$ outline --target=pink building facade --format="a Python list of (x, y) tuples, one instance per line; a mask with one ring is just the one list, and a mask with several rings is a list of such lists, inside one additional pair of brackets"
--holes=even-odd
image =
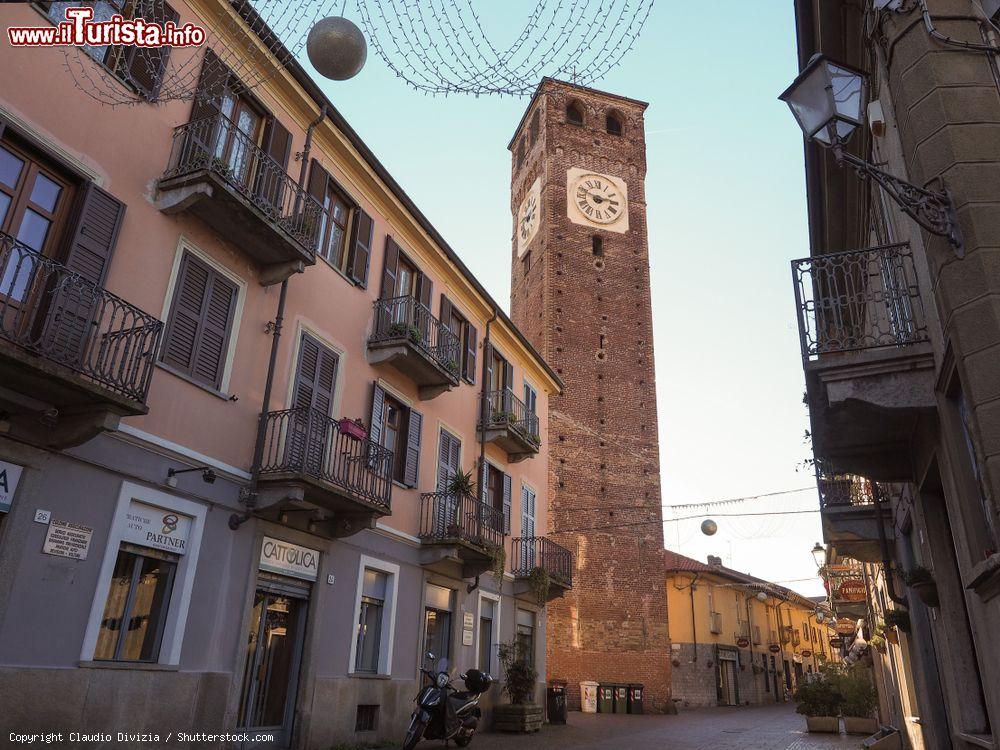
[[(5, 732), (240, 731), (273, 735), (271, 746), (308, 748), (402, 736), (418, 685), (418, 668), (427, 649), (448, 657), (459, 671), (479, 666), (497, 674), (497, 645), (519, 640), (545, 675), (545, 601), (571, 586), (570, 554), (547, 540), (547, 398), (561, 389), (560, 381), (307, 75), (293, 63), (250, 90), (206, 50), (172, 50), (203, 67), (197, 100), (106, 108), (78, 90), (64, 70), (64, 51), (0, 45), (0, 454), (0, 689), (7, 697), (0, 721)], [(45, 25), (47, 3), (3, 5), (3, 25)], [(87, 62), (128, 88), (141, 85), (108, 49)], [(180, 22), (195, 21), (220, 2), (173, 3)]]

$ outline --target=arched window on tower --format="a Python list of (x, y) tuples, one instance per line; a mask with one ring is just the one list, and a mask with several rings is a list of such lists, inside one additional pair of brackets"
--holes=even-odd
[(540, 110), (536, 109), (531, 120), (529, 131), (529, 148), (534, 146), (538, 138), (540, 126)]
[(603, 244), (603, 238), (597, 234), (592, 237), (592, 255), (596, 257), (603, 257), (604, 253)]
[(516, 160), (517, 167), (519, 168), (523, 165), (525, 158), (525, 143), (523, 138), (520, 139), (517, 147)]
[(606, 132), (611, 135), (617, 136), (621, 136), (623, 131), (622, 122), (620, 118), (615, 113), (608, 113), (606, 119)]
[(575, 102), (572, 102), (567, 105), (566, 112), (566, 118), (568, 123), (573, 125), (582, 126), (584, 123), (584, 118), (582, 109), (579, 104)]

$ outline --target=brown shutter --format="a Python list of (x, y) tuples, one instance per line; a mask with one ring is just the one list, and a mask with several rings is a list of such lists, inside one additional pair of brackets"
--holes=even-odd
[(354, 211), (354, 217), (348, 263), (349, 274), (356, 284), (362, 288), (367, 288), (368, 277), (373, 236), (374, 223), (371, 217), (359, 207), (355, 206)]
[(206, 48), (203, 60), (197, 92), (194, 98), (191, 116), (191, 122), (207, 117), (213, 116), (219, 113), (220, 100), (231, 72), (210, 48)]
[(332, 409), (334, 388), (336, 380), (337, 356), (308, 336), (303, 335), (301, 342), (294, 390), (293, 403), (296, 408), (312, 408), (329, 417)]
[(510, 362), (504, 361), (504, 371), (503, 384), (506, 389), (513, 391), (513, 369)]
[(394, 241), (392, 237), (387, 235), (380, 295), (381, 299), (388, 299), (394, 297), (400, 250), (398, 244)]
[(237, 288), (230, 282), (213, 272), (210, 285), (206, 295), (201, 325), (201, 329), (192, 372), (193, 377), (206, 383), (217, 389), (221, 387), (221, 383), (237, 293)]
[[(126, 47), (126, 52), (122, 66), (125, 78), (149, 101), (155, 101), (159, 93), (171, 48), (167, 46), (142, 50), (136, 46)], [(149, 23), (158, 25), (162, 28), (167, 21), (176, 23), (180, 16), (165, 2), (139, 3), (139, 9), (146, 11), (140, 16)]]
[(410, 408), (409, 412), (405, 467), (404, 465), (404, 484), (409, 487), (416, 487), (418, 482), (419, 458), (420, 454), (422, 425), (422, 414)]
[(381, 433), (385, 400), (385, 391), (379, 386), (376, 380), (373, 386), (373, 392), (371, 418), (369, 429), (369, 436), (372, 442), (377, 444), (381, 444)]
[(267, 154), (284, 169), (287, 169), (291, 148), (291, 134), (278, 120), (272, 117), (269, 121), (267, 137), (265, 141)]
[(439, 319), (441, 324), (446, 328), (451, 329), (452, 305), (446, 296), (442, 293), (440, 303)]
[(113, 252), (125, 212), (125, 205), (108, 193), (92, 183), (87, 183), (79, 204), (80, 208), (76, 225), (67, 247), (65, 265), (95, 285), (101, 286), (105, 281)]
[(485, 378), (483, 385), (483, 391), (488, 392), (492, 388), (493, 378), (493, 366), (492, 345), (487, 342), (484, 346), (484, 356)]
[(272, 117), (268, 120), (267, 129), (263, 142), (265, 151), (272, 160), (280, 167), (280, 171), (261, 164), (258, 168), (258, 192), (261, 198), (278, 211), (279, 215), (287, 213), (283, 206), (285, 184), (282, 178), (286, 173), (291, 147), (291, 133), (278, 121)]
[(310, 196), (316, 199), (318, 203), (322, 206), (324, 205), (328, 181), (328, 173), (322, 168), (317, 160), (311, 159), (309, 176), (307, 189)]
[(420, 273), (418, 280), (418, 300), (430, 311), (433, 284), (429, 277), (426, 274)]
[(209, 281), (209, 271), (201, 264), (193, 260), (192, 256), (185, 254), (181, 260), (171, 311), (161, 357), (164, 362), (189, 375), (192, 369), (202, 311), (202, 304)]
[(466, 349), (464, 361), (463, 377), (471, 384), (475, 384), (476, 380), (477, 366), (477, 340), (478, 334), (477, 329), (470, 323), (466, 323), (465, 332), (465, 347)]

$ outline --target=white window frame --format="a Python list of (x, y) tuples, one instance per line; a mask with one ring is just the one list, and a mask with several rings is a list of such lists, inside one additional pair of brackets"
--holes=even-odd
[(386, 599), (383, 605), (382, 622), (380, 637), (377, 669), (374, 674), (380, 676), (390, 676), (392, 671), (392, 662), (400, 565), (365, 555), (360, 555), (359, 562), (354, 612), (352, 622), (352, 633), (348, 669), (348, 674), (371, 675), (371, 672), (358, 672), (356, 668), (357, 646), (357, 630), (359, 623), (364, 582), (364, 575), (366, 568), (386, 574), (389, 579), (386, 592)]
[(134, 500), (188, 516), (192, 519), (186, 554), (179, 556), (157, 663), (172, 666), (179, 665), (183, 640), (200, 550), (200, 544), (206, 521), (208, 506), (138, 484), (123, 482), (116, 505), (81, 651), (81, 660), (85, 662), (93, 661), (114, 569), (127, 523), (126, 514), (130, 503)]
[(481, 630), (480, 630), (483, 599), (488, 599), (494, 602), (494, 610), (493, 629), (490, 656), (489, 673), (494, 676), (499, 674), (498, 646), (500, 642), (500, 634), (502, 618), (502, 599), (500, 595), (480, 590), (477, 605), (474, 649), (476, 668), (479, 668), (479, 659)]

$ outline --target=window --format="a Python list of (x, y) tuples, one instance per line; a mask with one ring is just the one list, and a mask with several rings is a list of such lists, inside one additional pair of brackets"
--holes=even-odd
[(159, 657), (160, 646), (177, 565), (176, 556), (124, 543), (116, 560), (100, 626), (94, 660), (156, 662)]
[(458, 362), (462, 378), (470, 384), (474, 384), (476, 379), (477, 349), (478, 331), (461, 312), (460, 313), (446, 296), (441, 295), (440, 321), (457, 337), (460, 349)]
[(357, 705), (355, 732), (366, 732), (375, 731), (378, 726), (379, 705), (372, 705)]
[(537, 392), (526, 380), (523, 385), (524, 397), (524, 401), (527, 415), (537, 415)]
[(523, 165), (525, 158), (525, 142), (523, 138), (518, 141), (516, 156), (517, 162), (517, 167), (521, 167)]
[(425, 594), (424, 631), (424, 646), (423, 653), (431, 652), (439, 659), (450, 657), (453, 601), (453, 592), (449, 589), (426, 583)]
[(373, 221), (323, 167), (314, 158), (311, 163), (308, 185), (308, 192), (322, 208), (317, 236), (317, 253), (352, 281), (362, 287), (366, 287), (373, 231)]
[(606, 132), (611, 135), (617, 136), (621, 136), (623, 131), (621, 119), (616, 115), (612, 113), (609, 113), (606, 118)]
[(221, 387), (231, 336), (238, 293), (237, 285), (188, 251), (182, 257), (176, 282), (161, 357), (161, 361), (172, 369), (197, 382), (217, 390)]
[(371, 439), (393, 453), (392, 479), (408, 487), (415, 487), (418, 480), (422, 425), (422, 415), (385, 390), (377, 381), (374, 386), (370, 435)]
[(439, 434), (439, 456), (436, 488), (438, 492), (446, 491), (451, 480), (457, 473), (462, 473), (461, 462), (461, 440), (442, 428)]
[(483, 672), (490, 673), (492, 668), (495, 639), (498, 632), (497, 615), (498, 601), (481, 596), (480, 603), (478, 659), (478, 669)]
[(577, 126), (582, 126), (584, 123), (584, 117), (581, 107), (575, 102), (568, 104), (566, 110), (566, 117), (567, 123)]
[(518, 609), (516, 616), (516, 639), (518, 651), (518, 655), (529, 664), (533, 665), (535, 662), (535, 613), (527, 610)]
[(357, 639), (355, 672), (377, 673), (379, 669), (379, 653), (382, 637), (383, 617), (388, 579), (388, 574), (376, 570), (366, 569), (364, 573)]
[(604, 257), (603, 239), (601, 236), (595, 235), (592, 238), (592, 255), (596, 257)]
[(330, 186), (324, 194), (322, 203), (323, 209), (319, 234), (319, 253), (339, 270), (346, 271), (348, 243), (348, 229), (350, 213), (350, 209), (346, 200)]
[(539, 134), (540, 126), (540, 109), (536, 108), (530, 121), (529, 134), (529, 145), (533, 147), (536, 142)]
[(491, 392), (498, 393), (506, 390), (511, 387), (513, 379), (512, 374), (512, 367), (508, 361), (500, 354), (496, 348), (491, 346), (488, 353), (487, 368), (488, 385)]

